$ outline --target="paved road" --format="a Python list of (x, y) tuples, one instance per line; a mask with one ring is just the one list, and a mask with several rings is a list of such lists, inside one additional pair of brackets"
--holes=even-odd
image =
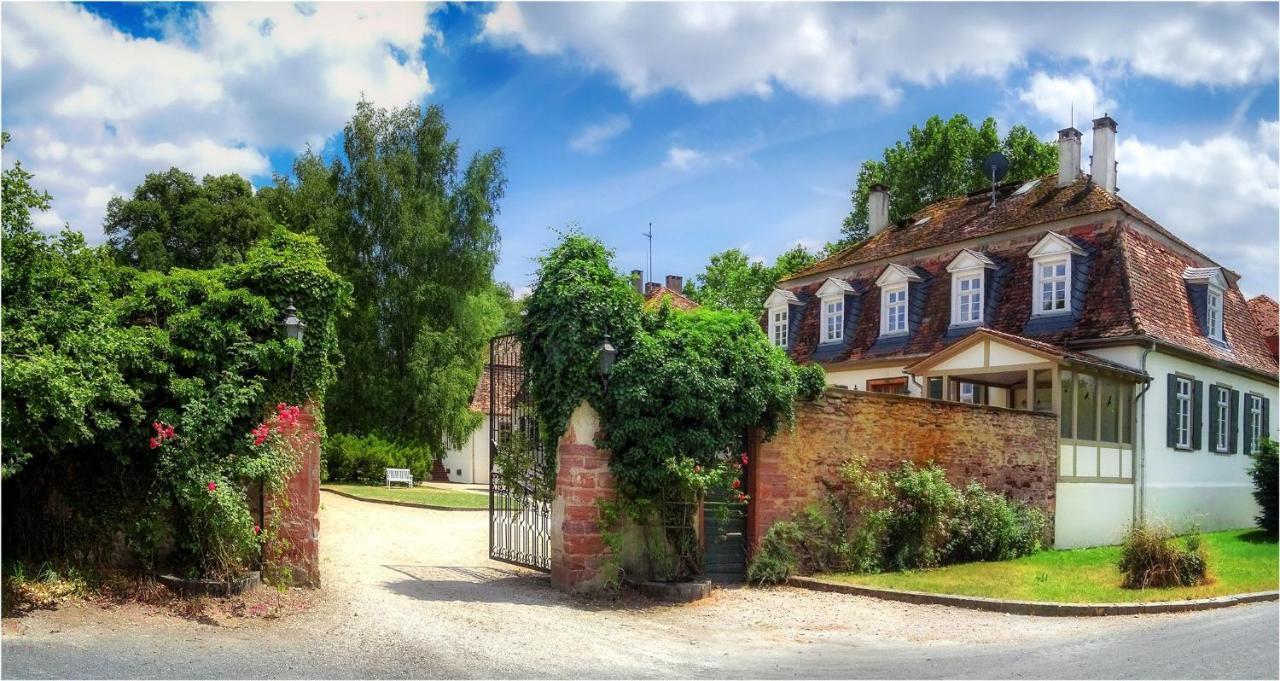
[(233, 621), (213, 625), (131, 611), (70, 608), (23, 618), (20, 634), (4, 636), (0, 673), (5, 678), (101, 677), (260, 678), (550, 677), (555, 678), (821, 678), (844, 677), (983, 678), (1278, 678), (1280, 622), (1275, 604), (1259, 604), (1203, 613), (1096, 619), (1029, 618), (896, 603), (792, 589), (728, 589), (701, 603), (682, 607), (655, 606), (639, 601), (589, 601), (552, 591), (543, 576), (486, 560), (484, 514), (438, 512), (371, 504), (324, 495), (324, 598), (311, 611), (275, 622)]

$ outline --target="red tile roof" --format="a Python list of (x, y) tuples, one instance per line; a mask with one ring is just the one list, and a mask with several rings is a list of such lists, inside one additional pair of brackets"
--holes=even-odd
[[(966, 340), (971, 338), (985, 336), (1007, 343), (1023, 347), (1039, 353), (1051, 356), (1074, 365), (1084, 365), (1106, 369), (1138, 378), (1145, 378), (1144, 374), (1135, 368), (1090, 355), (1074, 351), (1041, 341), (999, 331), (989, 328), (980, 328), (967, 336)], [(929, 362), (930, 357), (905, 368), (908, 370)]]
[(659, 286), (645, 296), (644, 308), (650, 310), (656, 309), (661, 305), (661, 301), (665, 299), (670, 301), (670, 306), (677, 310), (690, 310), (699, 307), (698, 303), (687, 297), (682, 292), (676, 291), (665, 286)]
[(1252, 317), (1265, 343), (1268, 347), (1273, 358), (1280, 354), (1280, 338), (1278, 332), (1280, 328), (1280, 306), (1276, 301), (1265, 295), (1260, 295), (1248, 300), (1248, 306)]

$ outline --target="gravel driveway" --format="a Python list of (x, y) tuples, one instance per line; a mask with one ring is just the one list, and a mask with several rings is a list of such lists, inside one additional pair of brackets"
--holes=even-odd
[(4, 636), (3, 677), (186, 677), (850, 677), (1276, 677), (1278, 621), (1274, 603), (1204, 613), (1123, 618), (1063, 619), (1022, 617), (898, 603), (787, 588), (718, 590), (712, 598), (687, 606), (657, 606), (638, 599), (594, 600), (568, 596), (554, 590), (545, 575), (488, 560), (485, 512), (446, 512), (381, 505), (323, 494), (321, 520), (323, 595), (310, 611), (275, 622), (249, 621), (214, 626), (170, 617), (141, 617), (125, 609), (85, 613), (74, 607), (24, 618), (21, 634)]

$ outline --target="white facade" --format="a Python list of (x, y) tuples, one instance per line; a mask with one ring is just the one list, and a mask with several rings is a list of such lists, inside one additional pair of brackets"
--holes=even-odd
[(442, 463), (447, 471), (450, 482), (470, 484), (488, 484), (490, 471), (490, 454), (488, 441), (490, 428), (490, 416), (484, 415), (479, 426), (474, 430), (466, 441), (459, 446), (449, 448)]

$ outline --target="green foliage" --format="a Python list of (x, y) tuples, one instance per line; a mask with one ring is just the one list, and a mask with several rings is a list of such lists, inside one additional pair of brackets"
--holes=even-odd
[(659, 498), (681, 489), (699, 490), (695, 468), (709, 471), (731, 468), (739, 462), (725, 463), (720, 457), (724, 451), (742, 452), (744, 432), (758, 426), (767, 438), (791, 422), (796, 386), (795, 367), (783, 351), (770, 344), (756, 321), (747, 314), (699, 308), (686, 312), (674, 312), (666, 307), (644, 315), (643, 330), (614, 366), (607, 402), (604, 445), (611, 451), (611, 466), (622, 493), (638, 498)]
[(1118, 566), (1124, 577), (1122, 587), (1135, 589), (1160, 588), (1197, 585), (1207, 582), (1207, 559), (1197, 532), (1184, 537), (1182, 546), (1177, 546), (1167, 528), (1137, 523), (1127, 532), (1121, 547), (1121, 555)]
[(495, 220), (505, 185), (502, 154), (498, 149), (477, 154), (461, 168), (458, 141), (448, 140), (449, 126), (440, 107), (381, 109), (362, 101), (344, 130), (342, 159), (327, 165), (311, 151), (295, 160), (293, 181), (279, 176), (273, 187), (262, 190), (262, 201), (274, 219), (290, 228), (317, 235), (329, 248), (329, 265), (354, 285), (353, 314), (339, 322), (339, 342), (347, 361), (325, 406), (330, 425), (336, 432), (371, 433), (394, 441), (420, 441), (442, 457), (446, 440), (466, 439), (479, 418), (467, 409), (483, 363), (485, 342), (502, 327), (509, 315), (503, 295), (490, 281), (500, 239)]
[[(30, 213), (35, 210), (45, 212), (50, 208), (51, 197), (48, 192), (34, 188), (31, 183), (33, 175), (22, 168), (20, 161), (15, 161), (14, 166), (3, 171), (0, 181), (0, 192), (2, 196), (0, 203), (0, 222), (5, 226), (6, 248), (9, 248), (8, 238), (11, 232), (15, 235), (31, 231), (32, 225)], [(11, 137), (4, 131), (0, 136), (0, 149), (7, 145)]]
[(1253, 495), (1261, 510), (1256, 520), (1259, 527), (1272, 534), (1277, 533), (1277, 486), (1280, 482), (1280, 466), (1277, 461), (1277, 442), (1265, 436), (1260, 443), (1260, 449), (1249, 470), (1254, 486)]
[(628, 351), (639, 329), (641, 302), (628, 280), (614, 271), (611, 264), (612, 253), (597, 240), (573, 229), (561, 236), (560, 242), (540, 258), (535, 286), (525, 302), (525, 316), (519, 335), (528, 388), (536, 406), (541, 437), (552, 452), (573, 411), (585, 399), (601, 411), (603, 391), (598, 369), (599, 351), (606, 334), (621, 355)]
[(712, 255), (706, 269), (686, 284), (685, 294), (703, 306), (748, 313), (757, 316), (762, 312), (764, 302), (779, 280), (814, 263), (821, 254), (811, 253), (802, 246), (797, 245), (778, 256), (774, 266), (769, 266), (759, 260), (752, 260), (740, 249), (734, 248)]
[(891, 193), (890, 220), (895, 221), (911, 214), (929, 203), (990, 186), (990, 177), (984, 177), (980, 164), (990, 152), (1000, 151), (1010, 158), (1010, 166), (1005, 181), (1018, 182), (1055, 172), (1058, 152), (1052, 143), (1041, 141), (1024, 126), (1015, 126), (1000, 141), (995, 120), (989, 117), (976, 128), (964, 114), (957, 114), (947, 121), (936, 115), (929, 118), (922, 127), (912, 125), (905, 142), (900, 141), (885, 149), (882, 160), (866, 160), (859, 170), (856, 187), (851, 191), (852, 211), (844, 220), (842, 245), (847, 246), (866, 238), (868, 226), (868, 196), (871, 185), (882, 183), (888, 185)]
[(795, 573), (832, 572), (870, 573), (930, 568), (959, 562), (1005, 560), (1037, 552), (1046, 528), (1045, 516), (1037, 509), (1031, 508), (989, 491), (975, 481), (959, 491), (947, 481), (942, 470), (931, 464), (918, 468), (907, 461), (887, 473), (870, 473), (862, 460), (854, 458), (842, 465), (840, 482), (831, 484), (824, 504), (811, 505), (791, 521), (774, 524), (748, 568), (750, 582), (775, 583)]
[(393, 443), (373, 435), (357, 436), (342, 434), (333, 434), (326, 439), (323, 449), (326, 480), (365, 483), (381, 483), (385, 481), (385, 468), (408, 468), (416, 481), (429, 479), (434, 460), (431, 451), (426, 447)]
[(261, 203), (256, 200), (252, 186), (246, 179), (234, 174), (216, 176), (207, 174), (200, 183), (191, 174), (172, 168), (166, 172), (148, 174), (129, 199), (115, 197), (108, 203), (104, 226), (109, 245), (120, 263), (144, 269), (166, 271), (173, 267), (206, 268), (243, 261), (250, 248), (273, 229), (274, 223)]
[(797, 380), (797, 395), (803, 399), (812, 401), (821, 396), (827, 386), (825, 369), (816, 362), (805, 365), (796, 368)]

